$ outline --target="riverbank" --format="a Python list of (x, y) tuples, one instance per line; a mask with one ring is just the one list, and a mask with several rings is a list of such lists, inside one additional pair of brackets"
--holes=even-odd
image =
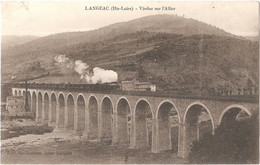
[(55, 129), (46, 125), (40, 125), (38, 124), (34, 121), (30, 119), (13, 119), (11, 120), (5, 120), (1, 122), (1, 140), (10, 139), (8, 138), (18, 137), (22, 135), (33, 134), (41, 135), (45, 133), (49, 133), (53, 131)]
[[(55, 130), (51, 133), (46, 133), (42, 135), (26, 135), (5, 140), (2, 140), (2, 152), (1, 159), (2, 163), (9, 163), (13, 164), (17, 163), (22, 164), (35, 164), (33, 163), (42, 164), (82, 164), (80, 163), (89, 164), (99, 164), (103, 163), (110, 164), (122, 164), (126, 163), (133, 164), (153, 164), (151, 163), (160, 164), (180, 164), (187, 163), (187, 160), (177, 157), (177, 153), (173, 153), (172, 151), (161, 153), (155, 154), (150, 152), (150, 149), (142, 149), (130, 150), (125, 147), (121, 148), (117, 146), (110, 145), (106, 145), (92, 141), (87, 141), (84, 136), (80, 136), (72, 131), (57, 131)], [(12, 159), (15, 157), (17, 159)]]

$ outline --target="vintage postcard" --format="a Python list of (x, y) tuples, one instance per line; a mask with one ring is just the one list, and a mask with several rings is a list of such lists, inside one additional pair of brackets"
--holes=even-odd
[(1, 164), (228, 164), (259, 164), (259, 7), (259, 3), (255, 1), (240, 2), (202, 1), (185, 2), (175, 1), (148, 1), (144, 2), (110, 1), (1, 1)]

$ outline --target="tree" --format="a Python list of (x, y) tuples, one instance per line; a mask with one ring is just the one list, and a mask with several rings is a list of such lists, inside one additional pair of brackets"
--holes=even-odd
[(253, 117), (241, 121), (237, 121), (231, 125), (220, 125), (215, 131), (215, 135), (206, 134), (200, 141), (196, 141), (192, 144), (191, 151), (189, 157), (189, 163), (223, 163), (221, 164), (228, 163), (253, 163), (257, 164), (259, 161), (259, 122), (258, 113), (251, 116)]

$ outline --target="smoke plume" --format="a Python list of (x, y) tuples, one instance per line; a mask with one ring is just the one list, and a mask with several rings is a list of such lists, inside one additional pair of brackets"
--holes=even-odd
[(117, 81), (118, 77), (118, 75), (115, 71), (111, 70), (105, 70), (101, 68), (97, 67), (93, 68), (93, 77), (92, 75), (91, 79), (94, 84), (98, 82), (104, 83), (107, 82), (113, 82)]
[(76, 60), (75, 62), (71, 60), (64, 55), (59, 55), (54, 57), (55, 65), (57, 65), (61, 64), (70, 69), (72, 69), (80, 75), (80, 79), (83, 79), (87, 81), (85, 82), (92, 84), (101, 83), (105, 83), (116, 82), (118, 78), (118, 74), (115, 71), (111, 70), (106, 70), (98, 67), (94, 67), (93, 70), (90, 70), (88, 65), (80, 60)]

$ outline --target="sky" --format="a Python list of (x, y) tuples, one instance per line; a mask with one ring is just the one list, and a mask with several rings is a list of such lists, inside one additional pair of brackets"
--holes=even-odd
[[(95, 29), (119, 22), (123, 22), (150, 15), (161, 14), (174, 14), (188, 18), (192, 18), (212, 25), (220, 28), (235, 35), (248, 36), (253, 36), (258, 35), (258, 29), (259, 11), (257, 2), (209, 2), (180, 2), (174, 1), (170, 2), (165, 1), (135, 2), (104, 2), (76, 1), (72, 2), (66, 1), (26, 1), (17, 1), (13, 2), (7, 1), (1, 1), (1, 31), (2, 35), (27, 35), (44, 36), (56, 33), (78, 31), (86, 31)], [(111, 8), (112, 6), (121, 7), (130, 7), (137, 8), (138, 10), (130, 11), (114, 11), (110, 10), (106, 11), (101, 11), (85, 10), (86, 5), (88, 9), (91, 6), (107, 6)], [(139, 10), (141, 6), (153, 8), (170, 7), (175, 9), (173, 10), (147, 11)]]

